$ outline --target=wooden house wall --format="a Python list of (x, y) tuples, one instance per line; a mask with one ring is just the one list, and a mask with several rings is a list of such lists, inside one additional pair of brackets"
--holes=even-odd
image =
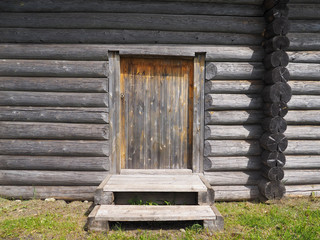
[[(26, 2), (3, 0), (0, 4), (0, 62), (0, 122), (0, 195), (32, 197), (54, 197), (78, 199), (91, 199), (96, 187), (109, 172), (108, 127), (108, 50), (120, 50), (121, 54), (191, 55), (197, 52), (206, 52), (207, 78), (205, 85), (205, 175), (214, 187), (217, 200), (237, 200), (258, 198), (257, 184), (260, 178), (260, 149), (258, 140), (261, 133), (260, 122), (262, 117), (260, 92), (263, 87), (262, 77), (264, 69), (261, 63), (264, 55), (261, 45), (264, 23), (261, 6), (263, 0), (235, 0), (223, 1), (215, 0), (202, 2), (182, 1), (145, 2), (139, 1), (93, 1), (69, 0), (59, 1), (31, 0)], [(319, 174), (319, 117), (320, 109), (318, 81), (320, 77), (319, 53), (320, 49), (319, 32), (315, 23), (320, 20), (313, 8), (320, 9), (320, 4), (306, 3), (302, 11), (298, 0), (292, 0), (290, 16), (292, 20), (292, 31), (288, 36), (292, 42), (289, 53), (291, 61), (289, 67), (294, 95), (289, 105), (290, 109), (286, 119), (290, 125), (286, 133), (290, 140), (287, 152), (286, 181), (288, 192), (295, 193), (297, 184), (301, 184), (309, 195), (311, 184), (320, 184)]]

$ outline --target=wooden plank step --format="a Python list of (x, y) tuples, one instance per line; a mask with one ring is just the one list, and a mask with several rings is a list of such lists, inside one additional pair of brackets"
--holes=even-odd
[(95, 220), (98, 221), (176, 221), (209, 220), (215, 220), (216, 216), (210, 206), (193, 206), (177, 205), (165, 206), (143, 205), (101, 205), (97, 211), (95, 215)]
[(184, 175), (145, 175), (143, 174), (137, 175), (112, 175), (103, 187), (103, 191), (108, 192), (207, 192), (207, 187), (203, 183), (198, 175), (190, 175), (192, 174)]

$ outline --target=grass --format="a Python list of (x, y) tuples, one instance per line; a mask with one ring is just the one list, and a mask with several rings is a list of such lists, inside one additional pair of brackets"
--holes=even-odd
[(0, 239), (138, 239), (142, 240), (171, 239), (258, 239), (320, 239), (320, 198), (307, 198), (285, 199), (268, 203), (244, 202), (239, 202), (227, 203), (229, 202), (216, 203), (217, 207), (225, 218), (225, 231), (217, 233), (211, 234), (206, 231), (199, 224), (195, 224), (182, 228), (178, 224), (176, 229), (166, 230), (160, 229), (161, 226), (153, 222), (152, 226), (158, 228), (155, 230), (145, 230), (141, 229), (131, 230), (124, 230), (122, 225), (115, 225), (114, 229), (107, 235), (103, 233), (93, 232), (87, 232), (83, 229), (86, 222), (86, 215), (91, 203), (89, 202), (76, 202), (67, 203), (63, 201), (48, 202), (39, 200), (21, 201), (9, 200), (0, 198)]

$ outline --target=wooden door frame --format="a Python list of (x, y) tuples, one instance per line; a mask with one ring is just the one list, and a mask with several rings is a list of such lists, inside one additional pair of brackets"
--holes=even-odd
[[(120, 108), (121, 99), (120, 86), (120, 56), (119, 51), (108, 51), (109, 73), (109, 129), (110, 127), (109, 136), (109, 150), (110, 172), (113, 173), (120, 174), (121, 168), (121, 158), (120, 153), (121, 147), (120, 124), (119, 120), (121, 115)], [(192, 172), (197, 173), (203, 173), (203, 159), (204, 137), (204, 103), (205, 59), (205, 53), (195, 53), (194, 60), (194, 64), (193, 109), (193, 125), (192, 148)]]

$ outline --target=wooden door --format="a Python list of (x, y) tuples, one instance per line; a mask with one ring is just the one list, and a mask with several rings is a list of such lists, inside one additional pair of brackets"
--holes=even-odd
[(191, 164), (192, 128), (192, 118), (193, 109), (192, 105), (193, 85), (193, 60), (172, 58), (143, 58), (121, 57), (120, 64), (120, 94), (121, 98), (120, 103), (120, 150), (121, 168), (138, 169), (172, 169), (191, 168)]

